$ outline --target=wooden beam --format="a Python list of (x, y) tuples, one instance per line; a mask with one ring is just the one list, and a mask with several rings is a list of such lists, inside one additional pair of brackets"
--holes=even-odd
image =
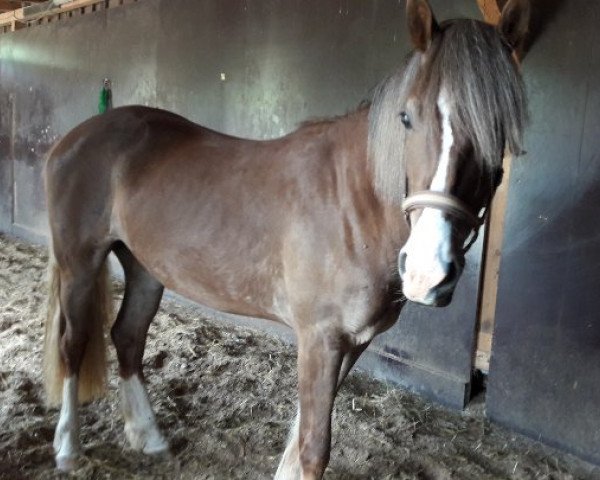
[[(501, 248), (501, 240), (503, 229), (499, 225), (498, 215), (503, 218), (502, 212), (498, 212), (497, 203), (506, 203), (498, 200), (501, 190), (507, 182), (506, 175), (503, 182), (496, 193), (495, 200), (490, 207), (490, 213), (486, 227), (485, 238), (483, 249), (480, 295), (478, 309), (477, 338), (474, 360), (474, 368), (488, 373), (491, 354), (493, 333), (495, 321), (495, 310), (497, 294), (500, 255), (499, 242)], [(493, 25), (497, 25), (501, 17), (500, 9), (497, 0), (477, 0), (479, 8), (485, 21)]]
[[(482, 270), (482, 278), (480, 292), (477, 337), (477, 344), (474, 361), (475, 368), (487, 373), (491, 356), (494, 329), (502, 245), (504, 233), (506, 207), (508, 200), (508, 189), (512, 163), (512, 158), (509, 154), (503, 158), (504, 178), (495, 195), (490, 208), (490, 212), (486, 228), (486, 236), (483, 249)], [(502, 8), (506, 5), (506, 0), (477, 0), (480, 9), (485, 21), (496, 26), (500, 20)], [(515, 53), (515, 60), (519, 62), (519, 58)]]
[(512, 162), (512, 157), (508, 154), (503, 161), (504, 174), (503, 181), (496, 192), (490, 208), (490, 212), (486, 228), (486, 237), (484, 242), (482, 267), (477, 336), (477, 346), (475, 354), (475, 368), (485, 373), (489, 372), (489, 366), (492, 350), (492, 343), (494, 330), (500, 267), (505, 221), (505, 215), (508, 198), (508, 191)]
[(25, 17), (23, 8), (0, 14), (0, 26), (7, 25), (20, 22), (38, 20), (48, 16), (52, 16), (78, 9), (83, 9), (92, 5), (105, 2), (105, 0), (75, 0), (61, 5), (55, 8), (36, 15), (29, 16)]
[(481, 11), (485, 21), (493, 25), (497, 25), (501, 17), (501, 6), (497, 0), (477, 0), (477, 2)]
[(30, 0), (26, 2), (22, 0), (0, 0), (0, 12), (12, 11), (18, 9), (22, 8), (24, 3), (32, 4), (35, 3), (40, 3), (48, 0)]

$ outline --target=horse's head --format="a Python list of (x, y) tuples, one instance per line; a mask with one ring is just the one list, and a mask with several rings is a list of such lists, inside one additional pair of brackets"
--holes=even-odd
[(526, 101), (523, 84), (513, 54), (528, 29), (529, 5), (525, 0), (511, 0), (505, 5), (498, 27), (473, 20), (454, 20), (438, 24), (426, 0), (407, 0), (408, 28), (416, 50), (401, 73), (390, 78), (378, 91), (371, 108), (369, 143), (371, 160), (374, 164), (376, 188), (384, 198), (402, 204), (410, 230), (410, 236), (398, 256), (398, 268), (402, 278), (404, 295), (410, 300), (431, 306), (444, 306), (449, 303), (464, 266), (464, 256), (483, 220), (484, 214), (501, 179), (503, 153), (520, 154), (522, 133), (526, 118)]

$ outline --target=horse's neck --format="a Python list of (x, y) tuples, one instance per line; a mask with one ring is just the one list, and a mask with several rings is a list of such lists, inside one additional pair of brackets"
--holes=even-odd
[(335, 150), (340, 153), (336, 156), (337, 169), (345, 178), (347, 200), (360, 212), (366, 225), (377, 230), (377, 235), (382, 245), (400, 248), (405, 241), (408, 234), (408, 229), (400, 206), (392, 204), (380, 196), (375, 187), (373, 168), (368, 158), (368, 142), (369, 108), (363, 108), (340, 119), (333, 124), (337, 146)]

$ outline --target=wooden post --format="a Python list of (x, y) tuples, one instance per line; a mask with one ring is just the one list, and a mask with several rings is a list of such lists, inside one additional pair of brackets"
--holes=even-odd
[[(505, 221), (505, 215), (508, 198), (508, 191), (513, 157), (507, 154), (503, 160), (504, 176), (503, 181), (496, 193), (490, 208), (490, 213), (486, 227), (486, 237), (483, 250), (482, 271), (482, 278), (480, 291), (478, 325), (477, 329), (478, 337), (474, 363), (476, 368), (485, 373), (489, 372), (489, 362), (491, 357), (499, 276), (500, 263)], [(485, 21), (496, 26), (500, 20), (502, 10), (507, 0), (477, 0)], [(522, 51), (517, 51), (514, 55), (516, 61), (520, 63)]]
[(500, 265), (506, 207), (508, 199), (508, 191), (512, 160), (512, 156), (508, 155), (503, 158), (504, 175), (502, 183), (497, 190), (491, 205), (489, 217), (486, 226), (486, 238), (484, 243), (482, 267), (482, 279), (480, 291), (477, 346), (475, 354), (475, 367), (485, 373), (489, 372), (489, 363), (492, 350), (492, 341), (494, 328)]
[(485, 21), (493, 25), (497, 25), (500, 19), (501, 15), (501, 9), (499, 4), (497, 0), (476, 0), (482, 13)]
[[(494, 327), (502, 243), (503, 239), (505, 214), (508, 197), (508, 188), (510, 177), (512, 159), (511, 155), (506, 155), (503, 160), (504, 175), (502, 183), (497, 190), (491, 205), (488, 220), (486, 226), (486, 236), (483, 249), (482, 270), (482, 276), (480, 292), (477, 333), (477, 342), (474, 362), (475, 368), (485, 373), (489, 372), (489, 365), (492, 349), (492, 343)], [(497, 25), (501, 17), (501, 3), (497, 0), (477, 0), (480, 9), (485, 21), (493, 25)]]

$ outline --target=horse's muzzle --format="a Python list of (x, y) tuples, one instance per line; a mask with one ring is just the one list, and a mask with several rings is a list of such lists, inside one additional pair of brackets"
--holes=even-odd
[(459, 258), (450, 263), (444, 264), (444, 274), (440, 276), (440, 280), (434, 287), (427, 287), (427, 276), (413, 273), (407, 273), (406, 268), (406, 253), (401, 253), (398, 258), (398, 270), (403, 283), (403, 292), (406, 298), (413, 302), (428, 306), (439, 307), (445, 307), (451, 302), (456, 286), (464, 268), (464, 258)]

